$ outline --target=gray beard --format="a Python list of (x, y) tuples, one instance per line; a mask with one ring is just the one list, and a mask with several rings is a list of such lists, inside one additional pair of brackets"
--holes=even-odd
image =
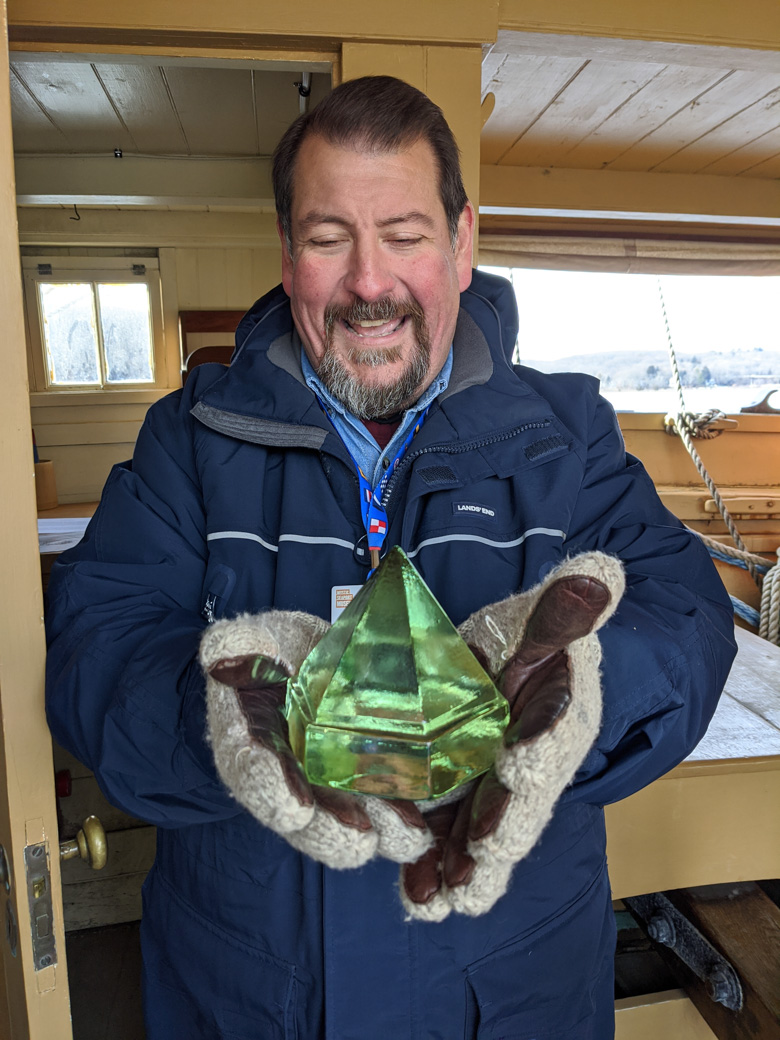
[[(413, 404), (419, 395), (419, 389), (428, 376), (430, 364), (430, 338), (422, 309), (414, 302), (403, 303), (391, 300), (383, 300), (371, 305), (360, 301), (347, 308), (329, 308), (325, 316), (325, 352), (317, 370), (317, 375), (328, 390), (347, 410), (361, 420), (375, 420), (394, 415)], [(402, 372), (393, 383), (379, 386), (368, 385), (349, 373), (344, 362), (333, 350), (333, 328), (337, 319), (352, 322), (363, 320), (388, 320), (404, 314), (413, 322), (415, 337), (413, 350)], [(351, 354), (347, 360), (368, 370), (399, 361), (401, 355), (400, 350), (384, 348), (364, 348)]]

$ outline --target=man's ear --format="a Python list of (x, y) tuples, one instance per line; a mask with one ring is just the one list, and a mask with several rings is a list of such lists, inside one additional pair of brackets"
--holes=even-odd
[(473, 252), (473, 243), (475, 227), (475, 213), (471, 202), (467, 202), (460, 216), (458, 226), (458, 235), (455, 250), (456, 265), (460, 292), (465, 291), (470, 285), (472, 278)]
[(284, 233), (280, 219), (277, 217), (276, 226), (281, 246), (281, 264), (282, 282), (284, 289), (288, 296), (292, 296), (293, 266), (293, 262), (288, 243), (287, 237)]

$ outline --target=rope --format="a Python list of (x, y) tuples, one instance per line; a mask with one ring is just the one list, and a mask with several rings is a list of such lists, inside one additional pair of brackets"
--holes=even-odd
[[(747, 562), (724, 553), (719, 552), (710, 548), (709, 553), (712, 558), (731, 565), (736, 566), (746, 571), (748, 570), (748, 566)], [(763, 567), (757, 565), (757, 569), (763, 577), (770, 568), (765, 559)]]
[(715, 484), (693, 444), (692, 437), (711, 438), (723, 431), (708, 430), (706, 426), (716, 418), (724, 418), (724, 413), (714, 409), (707, 413), (697, 416), (686, 410), (681, 379), (677, 362), (660, 277), (657, 284), (670, 358), (680, 406), (677, 416), (666, 416), (665, 427), (667, 433), (677, 432), (686, 448), (717, 506), (735, 544), (746, 556), (745, 562), (748, 570), (757, 586), (761, 587), (762, 580), (754, 562), (746, 558), (751, 556)]
[(745, 550), (741, 550), (723, 543), (716, 539), (690, 528), (687, 529), (693, 532), (706, 545), (711, 556), (725, 562), (748, 569), (748, 562), (752, 562), (761, 574), (765, 574), (772, 566), (764, 557)]
[(780, 563), (770, 569), (763, 581), (760, 605), (760, 612), (759, 635), (775, 645), (780, 645)]
[(759, 616), (759, 612), (734, 596), (732, 594), (730, 597), (735, 615), (740, 617), (755, 628), (759, 628), (760, 621)]
[[(760, 611), (757, 611), (734, 596), (730, 596), (736, 614), (757, 629), (760, 636), (773, 644), (780, 646), (780, 562), (772, 565), (763, 557), (731, 547), (692, 529), (687, 528), (705, 544), (711, 557), (747, 570), (750, 562), (763, 577), (761, 588)], [(776, 553), (780, 559), (780, 547)]]
[(776, 645), (780, 645), (780, 562), (770, 567), (764, 558), (748, 551), (718, 490), (693, 444), (693, 438), (711, 439), (723, 432), (709, 429), (711, 423), (726, 416), (716, 408), (696, 416), (686, 410), (680, 375), (670, 329), (660, 277), (657, 284), (672, 368), (680, 406), (677, 416), (666, 415), (665, 427), (666, 433), (679, 435), (718, 508), (736, 548), (725, 545), (705, 535), (696, 532), (707, 546), (711, 556), (747, 569), (761, 592), (759, 613), (732, 595), (731, 599), (736, 614), (756, 627), (761, 637)]
[(726, 418), (725, 413), (718, 409), (713, 408), (703, 413), (692, 413), (683, 410), (676, 415), (667, 415), (664, 420), (665, 432), (673, 436), (677, 431), (678, 420), (682, 420), (684, 426), (692, 437), (700, 439), (714, 439), (722, 434), (724, 429), (710, 429), (709, 425), (714, 422)]

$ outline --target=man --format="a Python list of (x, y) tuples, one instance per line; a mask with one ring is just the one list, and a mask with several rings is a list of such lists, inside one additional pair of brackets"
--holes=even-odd
[[(345, 83), (287, 131), (274, 160), (284, 279), (242, 321), (231, 367), (201, 366), (180, 391), (151, 408), (132, 462), (115, 468), (82, 545), (64, 557), (51, 582), (48, 708), (53, 735), (93, 769), (110, 801), (158, 826), (158, 856), (144, 888), (144, 992), (148, 1038), (297, 1037), (302, 1040), (492, 1037), (605, 1040), (612, 1035), (614, 926), (605, 861), (603, 803), (625, 797), (675, 765), (702, 736), (734, 654), (730, 604), (702, 547), (661, 505), (641, 465), (625, 453), (613, 414), (588, 376), (546, 376), (508, 364), (518, 326), (509, 283), (470, 271), (474, 213), (462, 188), (455, 143), (439, 110), (419, 91), (388, 77)], [(310, 789), (292, 760), (277, 704), (285, 679), (332, 621), (337, 590), (357, 588), (392, 544), (405, 549), (443, 607), (485, 660), (512, 705), (514, 732), (489, 779), (471, 789), (465, 815), (445, 806), (426, 816), (417, 806)], [(528, 833), (497, 881), (483, 872), (481, 853), (511, 815)], [(501, 766), (566, 731), (577, 745), (548, 783), (549, 753), (513, 780)], [(252, 653), (266, 655), (260, 682), (241, 669)]]

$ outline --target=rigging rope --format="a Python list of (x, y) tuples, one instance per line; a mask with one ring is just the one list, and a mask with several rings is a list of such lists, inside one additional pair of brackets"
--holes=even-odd
[[(722, 433), (708, 428), (712, 422), (725, 417), (725, 413), (715, 409), (703, 414), (697, 415), (686, 410), (680, 375), (670, 329), (661, 280), (657, 278), (657, 285), (671, 363), (680, 406), (677, 416), (666, 416), (665, 427), (667, 433), (678, 433), (714, 500), (736, 546), (749, 557), (749, 553), (725, 504), (713, 480), (693, 444), (693, 437), (711, 439)], [(746, 558), (746, 566), (757, 586), (761, 587), (762, 580), (753, 561)]]
[(666, 433), (679, 435), (718, 508), (736, 547), (735, 549), (698, 532), (694, 532), (707, 544), (711, 555), (746, 568), (761, 591), (760, 610), (756, 619), (754, 609), (731, 597), (736, 613), (757, 627), (759, 635), (775, 645), (780, 645), (780, 562), (772, 566), (762, 557), (748, 551), (716, 486), (693, 444), (693, 438), (712, 439), (724, 431), (710, 429), (712, 423), (725, 417), (725, 413), (716, 409), (697, 415), (686, 410), (680, 374), (673, 344), (661, 281), (658, 277), (657, 284), (672, 369), (680, 406), (677, 416), (667, 415), (664, 422)]
[(776, 645), (780, 645), (780, 564), (776, 564), (765, 576), (761, 591), (759, 635)]
[(780, 563), (772, 564), (761, 556), (732, 547), (702, 533), (690, 529), (707, 547), (711, 557), (747, 569), (750, 563), (754, 566), (758, 573), (763, 575), (761, 589), (760, 612), (755, 610), (732, 595), (731, 599), (736, 614), (758, 629), (758, 634), (763, 638), (780, 646)]
[(717, 539), (692, 529), (688, 528), (702, 540), (708, 548), (710, 555), (725, 562), (739, 566), (747, 571), (749, 562), (753, 564), (759, 573), (763, 575), (771, 569), (772, 565), (765, 557), (724, 544)]

